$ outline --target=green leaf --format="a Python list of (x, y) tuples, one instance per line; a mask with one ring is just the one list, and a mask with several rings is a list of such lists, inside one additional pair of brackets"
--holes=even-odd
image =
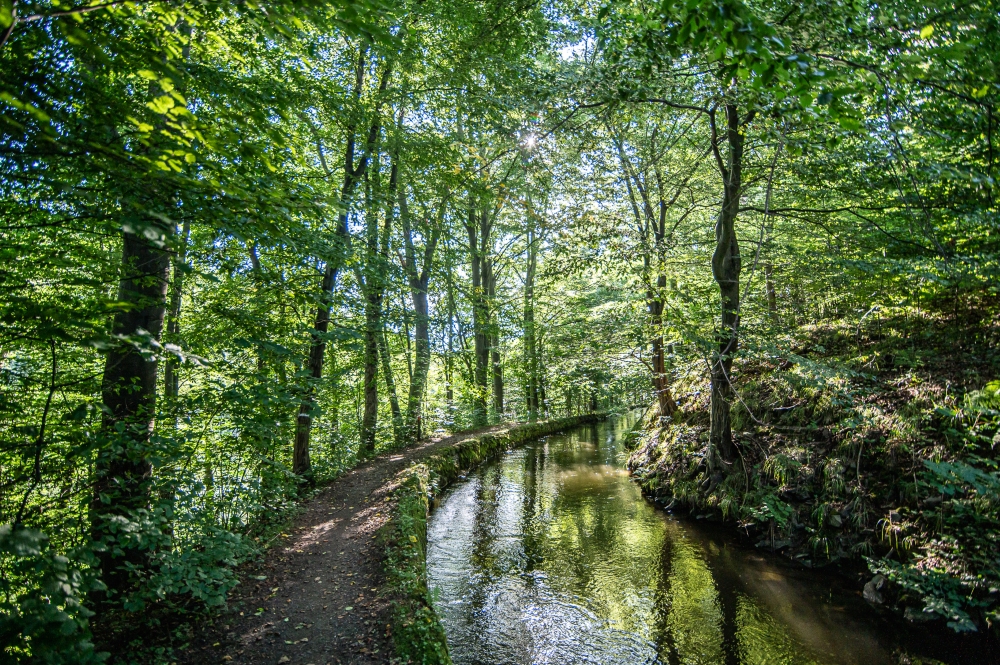
[(0, 0), (0, 29), (6, 29), (13, 23), (13, 0)]
[(934, 25), (927, 25), (921, 29), (920, 34), (919, 32), (921, 38), (924, 39), (931, 37), (934, 31)]

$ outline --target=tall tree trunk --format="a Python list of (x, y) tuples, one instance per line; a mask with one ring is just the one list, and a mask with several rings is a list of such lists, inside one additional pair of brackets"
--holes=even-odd
[[(91, 526), (93, 539), (101, 541), (107, 538), (118, 541), (98, 554), (102, 578), (111, 597), (124, 592), (131, 584), (128, 566), (142, 567), (149, 549), (130, 545), (116, 536), (119, 519), (134, 520), (136, 513), (149, 508), (152, 471), (150, 441), (155, 419), (157, 359), (146, 357), (130, 343), (120, 343), (108, 352), (102, 380), (102, 399), (105, 410), (102, 422), (102, 439), (105, 443), (99, 449), (95, 465), (94, 493), (91, 505)], [(129, 305), (115, 314), (112, 335), (145, 337), (158, 342), (163, 328), (171, 257), (166, 249), (142, 233), (124, 232), (118, 301)], [(165, 238), (171, 231), (151, 222), (146, 228)]]
[[(472, 292), (471, 296), (473, 315), (474, 350), (475, 364), (473, 394), (473, 425), (479, 426), (485, 425), (488, 421), (487, 400), (490, 390), (488, 380), (490, 356), (489, 351), (489, 315), (483, 278), (484, 250), (488, 244), (488, 211), (478, 212), (472, 207), (467, 225), (471, 266)], [(480, 225), (487, 230), (486, 234), (481, 232)]]
[[(651, 292), (647, 295), (647, 308), (650, 315), (651, 327), (653, 335), (651, 343), (653, 383), (656, 395), (660, 418), (668, 418), (672, 417), (677, 408), (671, 392), (669, 378), (666, 367), (666, 351), (662, 331), (662, 322), (663, 302), (661, 293)], [(658, 290), (662, 290), (666, 285), (666, 275), (659, 275), (656, 284)]]
[(769, 260), (764, 267), (766, 294), (767, 298), (768, 314), (769, 318), (774, 322), (778, 321), (777, 307), (775, 285), (773, 275), (773, 264)]
[(405, 426), (406, 435), (412, 439), (419, 438), (423, 418), (421, 409), (430, 365), (430, 359), (428, 285), (435, 252), (440, 237), (446, 203), (442, 200), (438, 213), (438, 222), (431, 230), (424, 229), (422, 234), (426, 238), (421, 264), (418, 265), (413, 238), (412, 222), (404, 192), (402, 188), (399, 194), (400, 217), (403, 229), (404, 253), (403, 267), (408, 278), (414, 314), (414, 338), (415, 356), (407, 403)]
[[(617, 136), (614, 140), (622, 168), (630, 203), (636, 220), (637, 229), (643, 242), (643, 278), (647, 285), (646, 303), (650, 318), (652, 363), (651, 368), (652, 380), (660, 419), (672, 417), (677, 408), (670, 387), (669, 377), (666, 371), (664, 342), (662, 332), (663, 296), (662, 291), (666, 284), (666, 276), (662, 274), (657, 275), (655, 287), (652, 282), (653, 249), (657, 252), (657, 258), (662, 262), (666, 239), (666, 215), (668, 210), (677, 200), (686, 182), (682, 183), (668, 202), (664, 197), (662, 177), (658, 165), (654, 169), (659, 192), (659, 216), (655, 214), (649, 190), (631, 164), (625, 153), (623, 142)], [(639, 199), (643, 204), (640, 212)]]
[[(184, 273), (187, 267), (186, 258), (190, 233), (190, 222), (186, 218), (183, 223), (177, 251), (172, 262), (172, 280), (170, 286), (168, 309), (166, 315), (166, 329), (164, 335), (164, 343), (179, 345), (180, 339), (180, 319), (182, 303)], [(164, 397), (166, 398), (170, 424), (176, 431), (178, 418), (179, 372), (179, 361), (176, 356), (168, 355), (165, 360), (164, 373)], [(173, 485), (160, 489), (160, 502), (172, 508), (175, 498)], [(173, 520), (170, 516), (164, 526), (164, 533), (170, 537), (174, 535)]]
[(537, 251), (532, 216), (533, 212), (529, 210), (529, 217), (527, 237), (527, 261), (524, 284), (524, 329), (523, 338), (527, 380), (526, 391), (526, 404), (529, 422), (537, 421), (539, 409), (539, 396), (538, 363), (536, 348), (534, 298), (534, 285), (537, 262)]
[[(181, 236), (178, 249), (173, 261), (173, 277), (170, 287), (169, 308), (166, 318), (167, 323), (164, 338), (165, 343), (178, 344), (180, 337), (180, 317), (182, 302), (184, 272), (187, 268), (186, 259), (188, 244), (190, 236), (190, 221), (185, 219), (182, 226)], [(177, 370), (178, 361), (176, 357), (171, 356), (166, 359), (164, 370), (164, 392), (169, 404), (173, 402), (179, 394), (179, 376)]]
[(310, 437), (313, 414), (316, 408), (315, 395), (315, 385), (322, 377), (326, 344), (326, 335), (329, 329), (331, 306), (338, 271), (338, 267), (329, 261), (324, 269), (320, 292), (320, 303), (317, 308), (314, 326), (311, 332), (310, 351), (308, 361), (309, 376), (312, 381), (306, 390), (300, 405), (296, 425), (296, 435), (293, 450), (293, 473), (300, 476), (308, 474), (311, 468), (310, 453)]
[(362, 455), (367, 456), (373, 453), (375, 449), (377, 425), (378, 407), (377, 373), (378, 365), (378, 340), (381, 322), (381, 295), (377, 287), (370, 285), (366, 288), (369, 291), (365, 300), (364, 380), (363, 386), (364, 394), (364, 406), (360, 437)]
[[(316, 410), (316, 385), (322, 378), (326, 341), (329, 325), (333, 293), (342, 258), (328, 260), (324, 269), (314, 327), (311, 332), (310, 351), (308, 363), (310, 382), (303, 395), (296, 423), (296, 434), (293, 449), (293, 473), (302, 476), (308, 475), (311, 469), (310, 452), (310, 438), (313, 415)], [(340, 199), (341, 206), (337, 226), (337, 252), (346, 257), (351, 242), (348, 224), (351, 200), (358, 184), (366, 172), (381, 131), (378, 109), (369, 129), (365, 149), (356, 164), (355, 159), (357, 125), (352, 123), (348, 127), (344, 163), (344, 173)], [(355, 75), (355, 101), (360, 100), (364, 83), (367, 50), (363, 46), (359, 53)], [(388, 63), (382, 75), (378, 89), (379, 96), (385, 92), (392, 74), (392, 64)], [(327, 167), (321, 143), (317, 137), (317, 148), (321, 164), (329, 177), (331, 173)]]
[(547, 399), (547, 386), (545, 365), (544, 358), (544, 339), (538, 332), (536, 327), (536, 354), (538, 370), (538, 401), (539, 411), (543, 418), (549, 418), (549, 407)]
[(451, 265), (451, 254), (447, 245), (445, 249), (446, 265), (446, 281), (448, 317), (447, 330), (447, 354), (445, 360), (446, 392), (446, 401), (450, 412), (453, 407), (454, 397), (454, 325), (456, 313), (454, 286)]
[(496, 283), (497, 279), (492, 258), (484, 262), (485, 273), (484, 278), (489, 315), (489, 341), (493, 395), (493, 407), (497, 420), (502, 420), (504, 409), (504, 385), (502, 360), (500, 351), (498, 311), (496, 305)]
[(384, 380), (389, 398), (393, 424), (393, 434), (395, 443), (400, 444), (403, 440), (403, 419), (398, 398), (397, 390), (391, 364), (391, 357), (389, 353), (388, 342), (385, 331), (384, 326), (379, 335), (379, 355), (382, 364)]
[[(721, 324), (717, 334), (718, 348), (712, 361), (711, 380), (710, 436), (709, 464), (717, 471), (722, 470), (735, 459), (736, 453), (732, 436), (730, 406), (733, 392), (732, 359), (738, 349), (739, 333), (739, 309), (740, 303), (739, 280), (742, 266), (735, 225), (739, 210), (742, 181), (743, 136), (736, 105), (729, 104), (725, 106), (726, 118), (726, 138), (728, 146), (728, 163), (723, 162), (720, 152), (716, 149), (715, 154), (723, 182), (723, 199), (715, 230), (717, 243), (711, 261), (713, 276), (719, 287), (721, 299)], [(713, 143), (716, 135), (714, 113), (712, 117)]]

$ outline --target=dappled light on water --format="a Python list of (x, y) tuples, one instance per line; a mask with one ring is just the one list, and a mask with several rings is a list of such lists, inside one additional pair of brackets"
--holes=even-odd
[(626, 418), (552, 437), (516, 451), (474, 473), (449, 491), (431, 518), (429, 529), (428, 574), (435, 605), (444, 623), (453, 660), (458, 664), (559, 663), (676, 663), (694, 665), (724, 663), (807, 665), (892, 662), (892, 650), (878, 641), (858, 613), (865, 610), (841, 599), (833, 603), (820, 587), (789, 578), (787, 571), (761, 556), (673, 518), (647, 503), (623, 470), (624, 454), (618, 442), (633, 420)]

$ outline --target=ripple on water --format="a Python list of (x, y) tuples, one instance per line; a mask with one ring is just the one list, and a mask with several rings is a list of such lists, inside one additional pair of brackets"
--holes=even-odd
[(644, 663), (782, 665), (873, 664), (894, 662), (890, 652), (863, 617), (857, 618), (841, 604), (817, 598), (816, 588), (791, 579), (758, 554), (733, 547), (651, 507), (624, 472), (618, 438), (634, 421), (628, 418), (541, 440), (478, 470), (448, 491), (429, 521), (428, 578), (435, 605), (445, 627), (452, 658), (457, 665), (553, 663), (639, 664)]

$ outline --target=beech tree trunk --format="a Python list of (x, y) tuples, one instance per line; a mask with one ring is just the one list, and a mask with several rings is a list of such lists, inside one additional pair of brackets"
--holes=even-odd
[(778, 321), (777, 307), (775, 285), (773, 275), (773, 264), (769, 262), (764, 265), (766, 294), (767, 298), (768, 314), (769, 318), (774, 322)]
[(421, 407), (430, 365), (428, 284), (445, 212), (445, 200), (440, 203), (437, 225), (428, 230), (424, 228), (425, 245), (421, 262), (418, 266), (413, 238), (412, 222), (403, 188), (399, 194), (400, 216), (403, 229), (404, 253), (403, 267), (408, 279), (414, 313), (414, 363), (408, 395), (405, 425), (406, 436), (415, 441), (421, 434), (422, 412)]
[[(738, 349), (739, 335), (739, 312), (740, 302), (739, 281), (742, 265), (735, 224), (739, 211), (742, 182), (742, 162), (744, 139), (736, 105), (725, 106), (726, 120), (726, 139), (728, 146), (728, 160), (725, 164), (718, 150), (714, 151), (723, 181), (723, 199), (715, 230), (717, 243), (711, 261), (713, 276), (718, 285), (721, 298), (721, 325), (717, 332), (718, 348), (712, 361), (711, 378), (710, 438), (709, 463), (713, 470), (722, 470), (733, 462), (736, 452), (732, 436), (730, 406), (733, 393), (732, 358)], [(713, 114), (712, 124), (714, 136), (715, 126)]]
[[(332, 298), (340, 266), (351, 244), (350, 233), (348, 225), (350, 204), (357, 185), (367, 170), (369, 161), (381, 132), (378, 109), (369, 129), (365, 149), (356, 165), (355, 158), (357, 125), (352, 123), (348, 125), (344, 162), (344, 173), (340, 199), (341, 209), (338, 217), (336, 250), (342, 256), (327, 261), (324, 270), (314, 327), (311, 333), (310, 350), (308, 362), (310, 381), (304, 392), (297, 417), (295, 441), (293, 447), (293, 473), (302, 476), (308, 475), (311, 469), (310, 452), (310, 438), (313, 415), (317, 408), (315, 395), (316, 385), (322, 377), (327, 335), (329, 327)], [(363, 46), (359, 53), (355, 75), (354, 100), (360, 100), (364, 82), (367, 50)], [(378, 89), (379, 96), (385, 92), (392, 74), (392, 67), (390, 62), (383, 72)], [(321, 144), (317, 138), (317, 146), (321, 163), (329, 176)]]
[[(310, 351), (308, 360), (309, 376), (314, 383), (319, 381), (322, 377), (326, 344), (326, 335), (329, 329), (331, 303), (339, 267), (328, 261), (324, 270), (320, 293), (320, 303), (317, 308), (314, 325), (311, 334)], [(311, 468), (310, 453), (310, 436), (313, 413), (316, 407), (314, 385), (310, 384), (300, 404), (296, 426), (296, 435), (293, 450), (293, 473), (300, 476), (307, 475)]]
[(493, 395), (493, 407), (497, 420), (502, 420), (504, 408), (504, 392), (503, 369), (499, 341), (499, 325), (496, 308), (496, 276), (492, 259), (487, 259), (484, 263), (485, 274), (484, 278), (489, 316), (489, 341)]
[(473, 425), (478, 426), (485, 425), (488, 420), (487, 401), (490, 391), (488, 380), (490, 358), (489, 345), (489, 314), (484, 282), (484, 262), (489, 244), (490, 223), (488, 211), (478, 212), (471, 207), (467, 226), (471, 264), (472, 292), (470, 298), (472, 302), (475, 364), (474, 377), (474, 386)]
[[(190, 220), (184, 219), (179, 246), (173, 262), (173, 277), (170, 288), (169, 308), (166, 319), (167, 323), (164, 338), (165, 343), (179, 343), (180, 333), (179, 321), (182, 303), (182, 293), (187, 250), (190, 234)], [(177, 371), (178, 361), (176, 357), (171, 356), (166, 359), (164, 370), (164, 393), (168, 401), (174, 400), (179, 394), (179, 376)]]
[(364, 372), (363, 386), (364, 396), (364, 406), (360, 436), (360, 448), (362, 456), (368, 456), (375, 451), (378, 409), (377, 371), (378, 367), (378, 339), (381, 321), (381, 290), (369, 284), (365, 305)]
[(383, 327), (379, 335), (379, 356), (381, 360), (384, 380), (389, 398), (393, 424), (394, 441), (398, 444), (402, 442), (403, 438), (402, 428), (403, 424), (403, 419), (398, 398), (397, 390), (391, 365), (391, 357), (389, 353), (388, 341)]
[(455, 298), (451, 267), (451, 253), (446, 245), (445, 249), (446, 265), (446, 281), (448, 314), (447, 333), (447, 354), (445, 358), (446, 399), (449, 410), (453, 407), (454, 397), (454, 325), (456, 314)]
[(523, 338), (527, 380), (526, 384), (526, 404), (529, 421), (533, 422), (537, 420), (539, 409), (539, 394), (538, 361), (536, 350), (536, 338), (534, 310), (534, 284), (537, 261), (537, 252), (532, 215), (529, 210), (529, 216), (527, 238), (527, 263), (525, 271), (524, 288), (524, 329)]
[[(649, 315), (651, 338), (650, 343), (652, 360), (651, 367), (652, 381), (660, 418), (670, 418), (678, 408), (673, 398), (666, 366), (663, 333), (663, 312), (664, 306), (662, 290), (666, 285), (666, 275), (658, 274), (654, 285), (652, 280), (654, 254), (662, 270), (662, 258), (668, 242), (666, 224), (668, 211), (678, 200), (690, 176), (679, 184), (670, 198), (666, 198), (661, 170), (658, 164), (654, 164), (655, 181), (659, 197), (657, 214), (654, 210), (650, 189), (628, 159), (621, 139), (614, 138), (638, 232), (643, 241), (643, 274), (647, 287), (646, 302)], [(655, 145), (656, 133), (651, 137)]]
[[(101, 576), (111, 598), (125, 591), (132, 582), (127, 566), (142, 567), (149, 550), (130, 545), (117, 536), (119, 520), (133, 521), (138, 513), (149, 508), (152, 470), (150, 436), (154, 427), (158, 365), (155, 357), (147, 358), (131, 344), (119, 343), (107, 353), (102, 382), (102, 399), (105, 410), (102, 422), (102, 444), (98, 452), (94, 470), (94, 492), (91, 504), (91, 529), (94, 540), (112, 539), (116, 544), (98, 553)], [(123, 232), (121, 272), (118, 300), (130, 306), (115, 313), (111, 334), (159, 341), (163, 329), (171, 255), (142, 232)], [(150, 222), (144, 231), (152, 230), (165, 239), (171, 230)]]

